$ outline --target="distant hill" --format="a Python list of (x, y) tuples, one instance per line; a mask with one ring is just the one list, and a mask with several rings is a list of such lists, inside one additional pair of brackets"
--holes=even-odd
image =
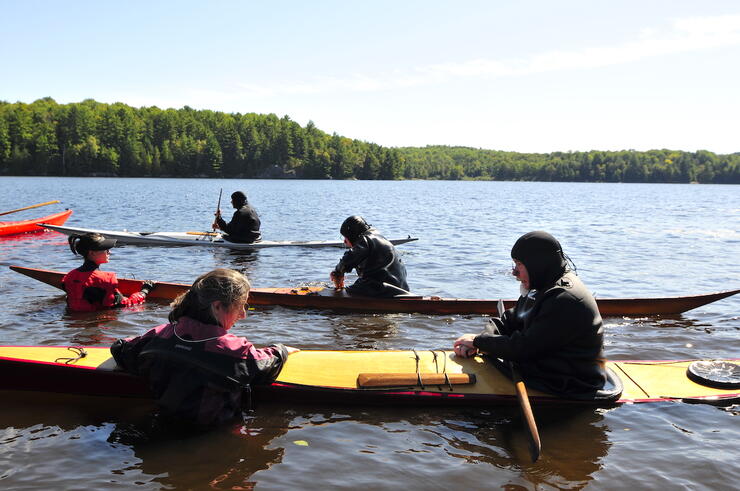
[(346, 179), (460, 179), (548, 181), (740, 183), (740, 152), (727, 155), (718, 155), (708, 151), (686, 152), (676, 150), (559, 152), (541, 154), (508, 152), (460, 147), (439, 146), (390, 148), (321, 131), (310, 121), (304, 128), (286, 116), (279, 118), (275, 114), (227, 113), (185, 107), (181, 109), (135, 108), (121, 103), (107, 104), (88, 99), (79, 103), (58, 104), (50, 97), (29, 104), (0, 102), (0, 175), (108, 176)]

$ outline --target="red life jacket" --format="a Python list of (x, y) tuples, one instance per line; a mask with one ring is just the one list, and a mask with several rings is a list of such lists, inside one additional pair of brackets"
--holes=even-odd
[[(117, 290), (118, 282), (115, 273), (111, 272), (105, 272), (98, 269), (82, 272), (77, 269), (71, 271), (62, 279), (67, 295), (67, 303), (69, 308), (74, 311), (94, 311), (115, 306), (115, 293)], [(102, 296), (100, 291), (96, 292), (91, 295), (89, 290), (87, 295), (84, 293), (89, 289), (97, 289), (102, 290)], [(89, 301), (91, 297), (100, 297), (102, 300), (92, 303)]]

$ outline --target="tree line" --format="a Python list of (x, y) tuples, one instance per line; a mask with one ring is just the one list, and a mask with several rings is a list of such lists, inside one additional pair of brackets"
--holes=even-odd
[(740, 154), (718, 155), (708, 151), (688, 152), (670, 150), (559, 152), (541, 154), (509, 152), (459, 147), (438, 146), (390, 148), (321, 131), (310, 120), (304, 127), (285, 116), (278, 118), (275, 114), (229, 113), (193, 109), (187, 106), (181, 109), (137, 108), (121, 103), (107, 104), (88, 99), (79, 103), (59, 104), (49, 97), (27, 104), (0, 101), (0, 175), (160, 177), (288, 178), (321, 179), (450, 179), (619, 182), (661, 182), (740, 183)]

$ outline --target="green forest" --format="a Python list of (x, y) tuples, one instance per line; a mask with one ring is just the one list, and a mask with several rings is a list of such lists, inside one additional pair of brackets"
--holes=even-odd
[(709, 183), (740, 184), (740, 153), (720, 155), (707, 151), (688, 152), (671, 150), (522, 153), (459, 147), (439, 146), (390, 148), (321, 131), (310, 121), (304, 127), (285, 116), (280, 118), (273, 114), (229, 113), (193, 109), (187, 106), (181, 109), (137, 108), (121, 103), (107, 104), (88, 99), (78, 103), (58, 104), (50, 97), (28, 103), (0, 101), (0, 175), (50, 176), (187, 177), (340, 179), (445, 179), (618, 182)]

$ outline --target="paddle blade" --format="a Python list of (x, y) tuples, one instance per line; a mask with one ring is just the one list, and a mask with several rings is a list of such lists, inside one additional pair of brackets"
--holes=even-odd
[(522, 414), (528, 434), (530, 454), (533, 463), (538, 460), (541, 452), (541, 443), (535, 419), (531, 407), (525, 385), (521, 380), (515, 383), (517, 396)]

